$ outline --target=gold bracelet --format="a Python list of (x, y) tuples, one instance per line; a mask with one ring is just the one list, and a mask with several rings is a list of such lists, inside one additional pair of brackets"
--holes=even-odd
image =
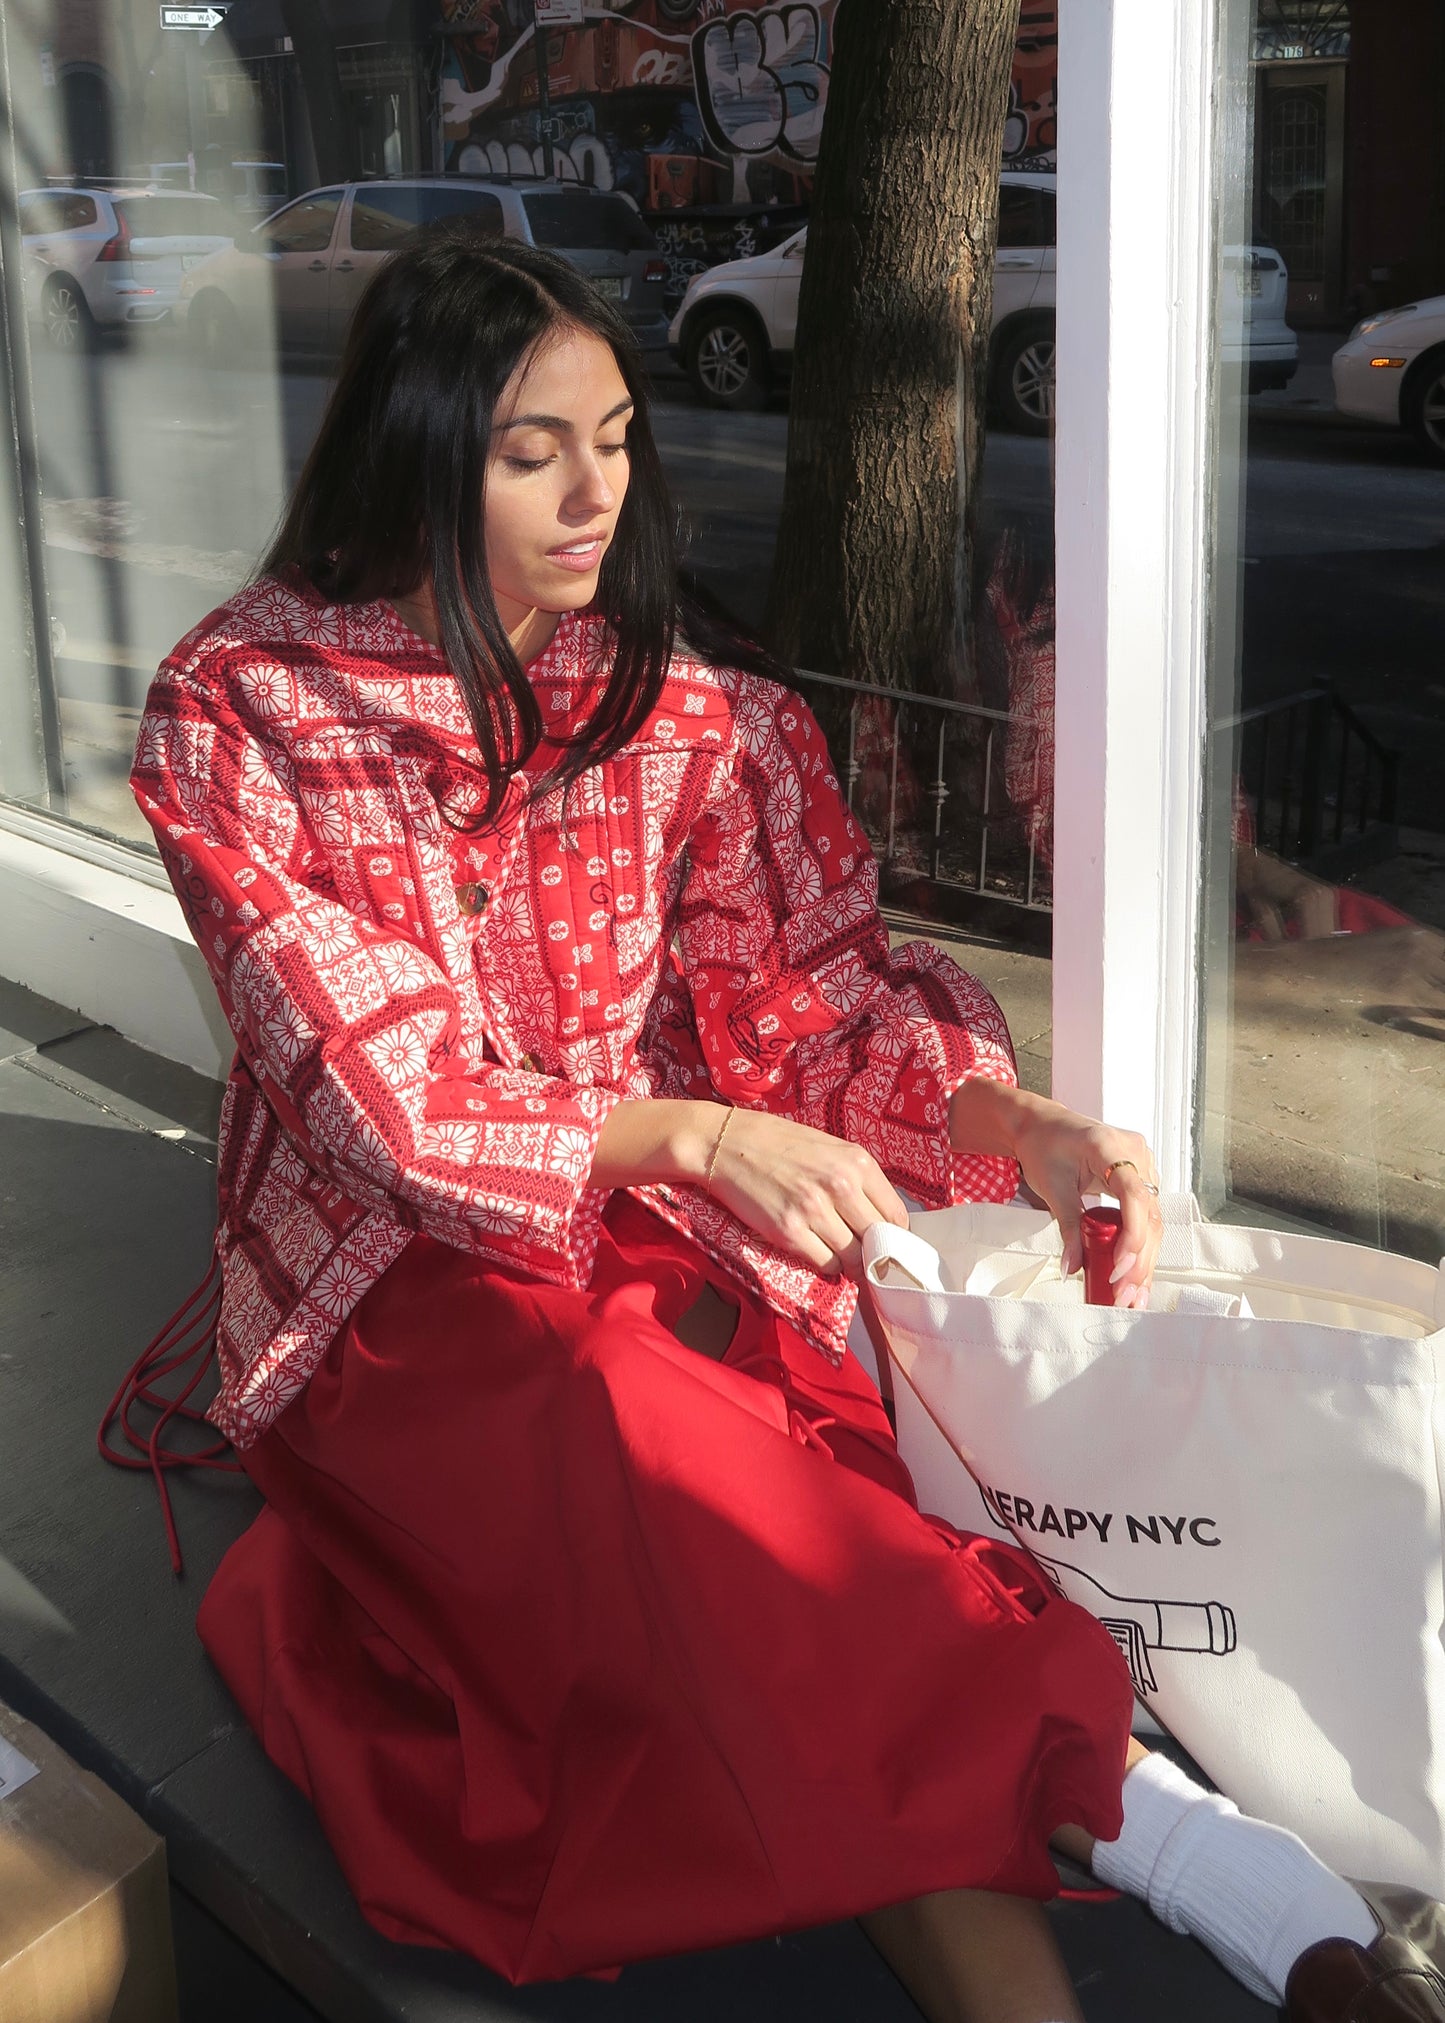
[(728, 1107), (716, 1140), (712, 1149), (703, 1183), (704, 1190), (711, 1193), (714, 1171), (727, 1131), (735, 1113), (734, 1108)]

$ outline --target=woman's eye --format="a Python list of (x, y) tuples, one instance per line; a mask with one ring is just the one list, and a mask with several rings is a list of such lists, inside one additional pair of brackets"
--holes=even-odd
[(534, 459), (526, 459), (521, 457), (508, 455), (505, 460), (509, 467), (520, 472), (535, 472), (543, 468), (554, 459), (550, 456)]
[(629, 447), (625, 439), (616, 443), (598, 444), (599, 452), (603, 455), (611, 457), (626, 452)]

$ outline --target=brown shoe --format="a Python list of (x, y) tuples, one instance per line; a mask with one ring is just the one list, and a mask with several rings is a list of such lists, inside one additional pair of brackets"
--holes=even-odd
[(1445, 1976), (1432, 1958), (1445, 1931), (1445, 1912), (1432, 1900), (1415, 1891), (1366, 1884), (1358, 1886), (1381, 1923), (1380, 1935), (1367, 1948), (1346, 1940), (1326, 1940), (1306, 1950), (1292, 1966), (1286, 1989), (1285, 2015), (1289, 2023), (1445, 2023)]

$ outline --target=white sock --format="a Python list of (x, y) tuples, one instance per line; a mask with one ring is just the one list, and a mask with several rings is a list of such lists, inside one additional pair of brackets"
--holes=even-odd
[(1324, 1866), (1295, 1834), (1242, 1815), (1231, 1801), (1203, 1790), (1161, 1754), (1151, 1753), (1129, 1772), (1123, 1785), (1124, 1827), (1117, 1841), (1095, 1843), (1092, 1870), (1105, 1884), (1143, 1899), (1166, 1926), (1196, 1936), (1256, 1996), (1282, 2005), (1289, 1971), (1300, 1954), (1318, 1941), (1335, 1937), (1370, 1945), (1379, 1931), (1373, 1912), (1352, 1887)]

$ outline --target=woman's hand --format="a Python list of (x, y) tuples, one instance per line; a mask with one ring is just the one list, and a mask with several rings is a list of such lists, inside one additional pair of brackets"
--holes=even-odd
[(1142, 1309), (1148, 1305), (1150, 1281), (1162, 1234), (1155, 1165), (1147, 1143), (1139, 1134), (1109, 1127), (1048, 1100), (993, 1083), (973, 1081), (956, 1092), (951, 1108), (951, 1138), (955, 1149), (1007, 1154), (1018, 1161), (1026, 1188), (1054, 1214), (1064, 1240), (1062, 1270), (1067, 1277), (1082, 1268), (1082, 1247), (1079, 1231), (1084, 1195), (1106, 1193), (1118, 1198), (1123, 1219), (1114, 1264), (1115, 1306)]
[(703, 1186), (749, 1228), (776, 1247), (800, 1257), (823, 1273), (861, 1276), (861, 1233), (881, 1219), (905, 1228), (909, 1219), (904, 1204), (872, 1156), (859, 1147), (787, 1118), (706, 1101), (647, 1099), (622, 1101), (610, 1112), (600, 1132), (589, 1181), (599, 1189), (680, 1181)]
[(1154, 1164), (1146, 1142), (1138, 1133), (1117, 1130), (1057, 1106), (1050, 1106), (1055, 1114), (1030, 1119), (1019, 1133), (1016, 1152), (1025, 1184), (1054, 1213), (1064, 1239), (1063, 1272), (1066, 1277), (1082, 1268), (1080, 1225), (1084, 1194), (1109, 1193), (1119, 1200), (1122, 1220), (1113, 1269), (1115, 1306), (1142, 1309), (1149, 1304), (1149, 1285), (1162, 1234), (1162, 1222), (1156, 1198), (1148, 1190), (1154, 1182)]
[(874, 1158), (863, 1148), (797, 1122), (764, 1112), (736, 1109), (726, 1112), (726, 1127), (711, 1167), (710, 1192), (742, 1222), (777, 1248), (794, 1253), (825, 1274), (862, 1275), (861, 1236), (870, 1224), (882, 1220), (907, 1228), (908, 1210)]

